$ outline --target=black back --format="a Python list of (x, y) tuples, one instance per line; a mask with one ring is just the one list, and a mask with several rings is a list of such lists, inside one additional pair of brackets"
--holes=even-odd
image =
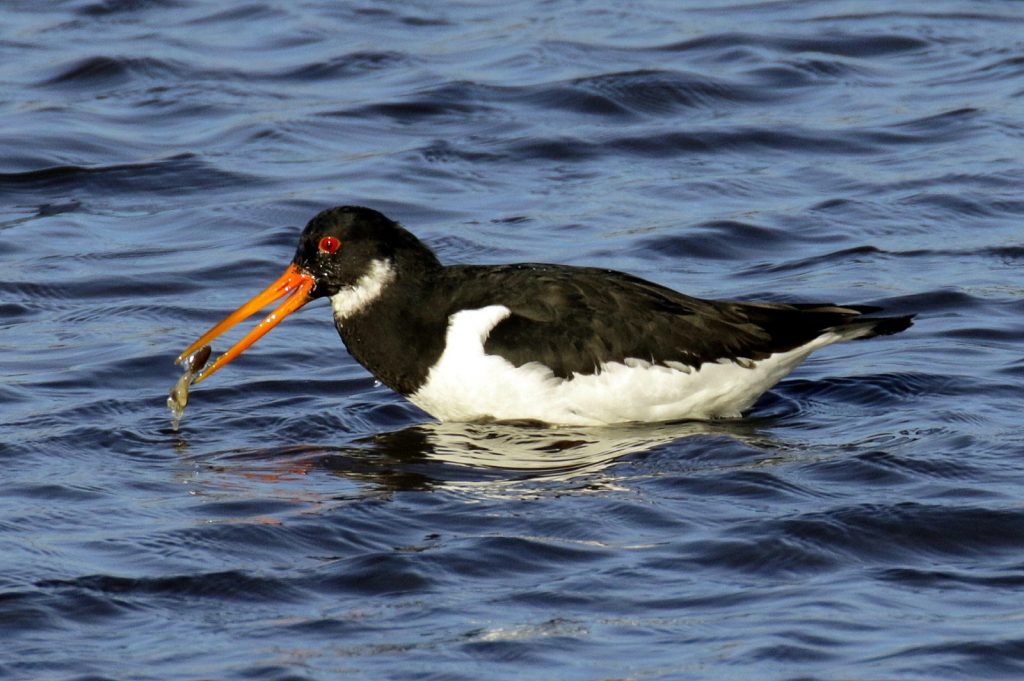
[[(454, 266), (445, 269), (452, 281), (450, 314), (462, 309), (504, 304), (513, 314), (496, 326), (485, 343), (486, 352), (502, 356), (517, 366), (536, 360), (551, 368), (557, 376), (568, 378), (574, 373), (595, 373), (601, 363), (635, 358), (655, 363), (678, 362), (695, 367), (724, 358), (756, 360), (803, 345), (826, 331), (852, 323), (870, 308), (811, 304), (794, 305), (701, 300), (630, 275), (610, 270), (537, 264), (490, 267)], [(910, 325), (910, 318), (898, 318), (902, 321), (863, 336), (893, 333)]]

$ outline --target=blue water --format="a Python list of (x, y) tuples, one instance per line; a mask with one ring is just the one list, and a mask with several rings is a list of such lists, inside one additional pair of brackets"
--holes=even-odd
[[(0, 4), (0, 677), (16, 679), (1020, 679), (1024, 670), (1024, 5), (1010, 2), (792, 2), (392, 2), (202, 3), (189, 0), (21, 1)], [(318, 210), (344, 202), (372, 206), (403, 222), (451, 262), (549, 261), (623, 269), (698, 296), (874, 304), (918, 318), (899, 336), (833, 347), (814, 356), (739, 421), (575, 430), (437, 423), (380, 385), (345, 354), (325, 304), (311, 305), (195, 391), (180, 431), (172, 430), (165, 393), (179, 374), (172, 358), (197, 335), (279, 275), (291, 258), (298, 229)]]

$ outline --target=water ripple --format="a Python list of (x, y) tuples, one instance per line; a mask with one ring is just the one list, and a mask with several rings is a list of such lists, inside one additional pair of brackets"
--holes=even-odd
[(243, 173), (221, 170), (192, 154), (182, 154), (154, 161), (128, 164), (115, 164), (96, 166), (55, 166), (24, 172), (0, 173), (0, 191), (23, 193), (46, 191), (115, 191), (127, 193), (174, 195), (192, 189), (215, 187), (224, 188), (249, 186), (260, 181)]
[(722, 33), (657, 47), (659, 51), (681, 52), (696, 51), (717, 51), (740, 47), (767, 48), (788, 53), (816, 53), (850, 57), (866, 58), (890, 55), (896, 53), (920, 51), (928, 47), (930, 42), (924, 39), (901, 34), (877, 35), (832, 33), (818, 37), (778, 36), (738, 32), (734, 33)]

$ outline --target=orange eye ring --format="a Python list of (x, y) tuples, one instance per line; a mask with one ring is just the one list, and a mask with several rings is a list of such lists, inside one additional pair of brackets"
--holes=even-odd
[(319, 252), (323, 253), (332, 254), (336, 252), (341, 246), (340, 240), (332, 236), (325, 236), (319, 241), (318, 248)]

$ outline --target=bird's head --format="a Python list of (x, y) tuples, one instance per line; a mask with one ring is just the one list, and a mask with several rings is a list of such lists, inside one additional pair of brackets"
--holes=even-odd
[(432, 267), (437, 259), (412, 234), (379, 212), (363, 207), (343, 206), (321, 211), (304, 227), (293, 261), (276, 281), (210, 329), (180, 354), (176, 363), (181, 363), (196, 351), (234, 326), (277, 300), (286, 299), (244, 337), (199, 374), (194, 382), (203, 380), (237, 357), (285, 318), (312, 300), (323, 297), (330, 297), (337, 319), (353, 314), (372, 301), (395, 276), (396, 263), (410, 258), (409, 253)]

